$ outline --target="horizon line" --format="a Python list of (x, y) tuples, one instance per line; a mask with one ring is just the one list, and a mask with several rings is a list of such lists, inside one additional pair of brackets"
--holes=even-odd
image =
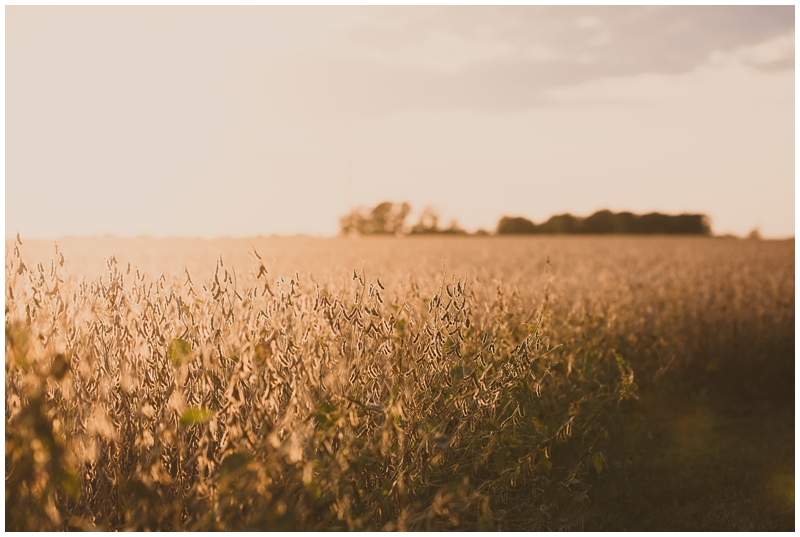
[[(504, 234), (491, 231), (480, 233), (476, 231), (459, 234), (437, 233), (404, 234), (396, 235), (391, 234), (345, 235), (339, 233), (331, 235), (300, 233), (282, 235), (278, 234), (198, 236), (180, 235), (157, 236), (144, 234), (134, 235), (116, 234), (66, 235), (58, 237), (24, 237), (18, 233), (6, 236), (5, 241), (15, 241), (18, 234), (24, 245), (24, 241), (51, 241), (55, 242), (63, 240), (197, 240), (202, 241), (305, 238), (310, 239), (324, 239), (347, 238), (351, 239), (372, 238), (420, 238), (440, 237), (467, 238), (490, 237), (496, 238), (505, 237), (562, 237), (566, 236), (581, 237), (605, 237), (609, 236), (624, 237), (670, 237), (725, 238), (748, 239), (747, 234), (739, 235), (732, 233), (712, 233), (708, 235), (680, 233), (510, 233)], [(784, 236), (761, 236), (759, 240), (769, 240), (782, 241), (795, 239), (795, 234)]]

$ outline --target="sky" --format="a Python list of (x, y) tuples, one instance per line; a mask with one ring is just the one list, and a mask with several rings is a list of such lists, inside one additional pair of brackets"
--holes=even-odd
[(426, 205), (469, 230), (494, 230), (501, 216), (523, 216), (537, 223), (564, 212), (584, 217), (598, 210), (708, 214), (714, 233), (745, 235), (756, 227), (765, 238), (794, 236), (795, 168), (794, 6), (738, 6), (292, 7), (258, 6), (235, 7), (7, 6), (5, 10), (5, 119), (6, 236), (37, 238), (103, 235), (212, 237), (305, 234), (325, 236), (338, 233), (338, 219), (351, 209), (387, 201), (411, 203), (410, 225)]

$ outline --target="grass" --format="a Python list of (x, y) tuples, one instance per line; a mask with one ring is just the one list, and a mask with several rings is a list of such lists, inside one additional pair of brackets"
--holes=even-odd
[(596, 488), (593, 507), (585, 520), (585, 528), (599, 531), (793, 531), (795, 526), (794, 473), (794, 402), (792, 397), (773, 397), (763, 394), (746, 406), (738, 400), (708, 390), (698, 393), (658, 393), (650, 395), (628, 425), (627, 442), (628, 465)]
[[(104, 243), (102, 255), (70, 250), (42, 255), (39, 245), (8, 244), (6, 259), (6, 530), (213, 530), (274, 529), (408, 530), (721, 529), (785, 528), (793, 518), (793, 457), (785, 447), (794, 430), (784, 407), (794, 394), (794, 242), (658, 238), (574, 238), (279, 240), (213, 242), (200, 249), (195, 241)], [(105, 256), (103, 271), (91, 265)]]

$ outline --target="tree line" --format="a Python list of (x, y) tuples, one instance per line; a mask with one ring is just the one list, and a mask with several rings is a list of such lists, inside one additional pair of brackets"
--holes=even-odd
[[(669, 215), (656, 212), (640, 215), (629, 212), (614, 213), (608, 210), (600, 210), (587, 217), (577, 217), (568, 213), (554, 216), (539, 225), (524, 217), (503, 216), (499, 221), (495, 233), (499, 235), (518, 234), (664, 234), (711, 235), (711, 229), (708, 217), (702, 214), (689, 214)], [(408, 203), (383, 202), (371, 209), (361, 207), (340, 218), (340, 229), (344, 235), (426, 235), (433, 234), (468, 235), (459, 225), (456, 220), (452, 220), (447, 227), (441, 227), (439, 214), (431, 206), (424, 209), (415, 224), (407, 226), (406, 221), (412, 210)], [(474, 235), (489, 235), (488, 231), (480, 230)]]
[[(346, 235), (354, 234), (367, 235), (415, 235), (438, 234), (467, 235), (468, 233), (459, 226), (456, 220), (451, 221), (447, 227), (440, 227), (440, 216), (433, 208), (427, 207), (422, 211), (416, 224), (407, 226), (405, 221), (412, 209), (408, 203), (397, 204), (389, 202), (383, 202), (371, 209), (361, 207), (340, 218), (340, 228), (342, 233)], [(477, 234), (488, 234), (487, 232)]]
[(498, 223), (497, 234), (678, 234), (711, 235), (711, 230), (708, 216), (701, 214), (689, 214), (669, 215), (656, 212), (640, 215), (628, 212), (614, 213), (608, 210), (602, 210), (584, 218), (578, 217), (568, 214), (557, 215), (538, 225), (523, 217), (502, 217)]

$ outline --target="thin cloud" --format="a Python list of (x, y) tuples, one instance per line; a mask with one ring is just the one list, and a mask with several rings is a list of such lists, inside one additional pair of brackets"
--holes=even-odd
[(714, 64), (748, 64), (753, 66), (766, 68), (770, 67), (788, 69), (794, 67), (795, 53), (795, 34), (791, 32), (754, 45), (738, 47), (732, 50), (722, 51), (714, 51), (709, 57), (709, 61)]
[(626, 77), (647, 73), (676, 74), (690, 72), (710, 61), (745, 62), (759, 69), (793, 69), (793, 52), (794, 6), (754, 7), (750, 6), (668, 7), (643, 6), (595, 7), (516, 6), (500, 7), (353, 8), (351, 15), (321, 50), (309, 49), (301, 56), (261, 58), (261, 73), (270, 73), (264, 91), (292, 95), (300, 88), (308, 107), (324, 114), (370, 115), (405, 109), (461, 109), (505, 113), (548, 104), (545, 94), (551, 89), (614, 77)]

